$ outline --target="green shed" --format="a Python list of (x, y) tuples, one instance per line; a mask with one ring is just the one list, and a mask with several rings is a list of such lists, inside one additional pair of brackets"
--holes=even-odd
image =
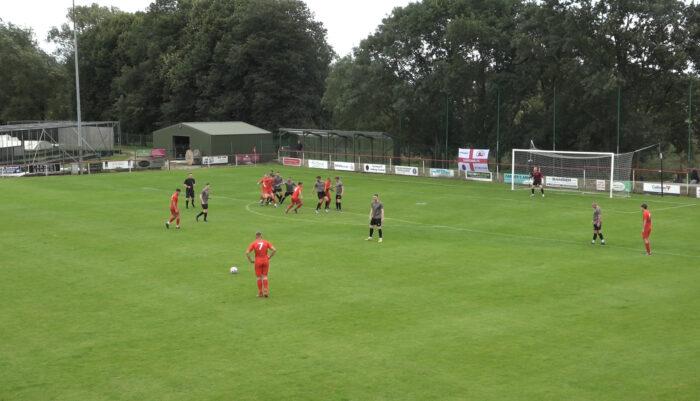
[(179, 159), (184, 158), (187, 149), (199, 150), (202, 156), (213, 156), (258, 153), (265, 159), (272, 158), (265, 156), (274, 154), (273, 140), (271, 132), (244, 122), (185, 122), (169, 126), (153, 132), (153, 147), (167, 149), (169, 156)]

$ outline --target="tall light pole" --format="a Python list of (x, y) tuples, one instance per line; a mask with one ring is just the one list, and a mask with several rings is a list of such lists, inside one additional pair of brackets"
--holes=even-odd
[[(446, 92), (446, 102), (445, 131), (445, 160), (448, 160), (448, 149), (449, 127), (449, 96)], [(449, 169), (449, 164), (448, 167)]]
[(620, 141), (621, 109), (621, 88), (618, 84), (617, 103), (617, 140), (616, 153), (619, 154), (620, 152)]
[(552, 150), (556, 150), (556, 84), (554, 84), (553, 89), (553, 146)]
[(691, 77), (689, 88), (688, 112), (688, 152), (687, 150), (688, 158), (688, 168), (690, 168), (693, 162), (692, 147), (692, 99), (693, 81)]
[(78, 56), (77, 26), (76, 20), (75, 5), (75, 0), (73, 0), (72, 5), (73, 22), (74, 32), (74, 50), (75, 72), (76, 94), (77, 122), (78, 137), (79, 159), (81, 165), (83, 161), (83, 148), (81, 112), (80, 89), (79, 77)]

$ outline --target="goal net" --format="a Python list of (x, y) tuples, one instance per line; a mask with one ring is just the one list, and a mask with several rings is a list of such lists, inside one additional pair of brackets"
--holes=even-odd
[(619, 154), (598, 152), (553, 151), (534, 149), (512, 149), (512, 165), (510, 177), (506, 177), (506, 182), (510, 182), (512, 191), (519, 185), (530, 185), (530, 174), (534, 166), (539, 167), (544, 177), (542, 185), (549, 189), (588, 192), (607, 192), (610, 197), (617, 196), (628, 196), (632, 189), (631, 176), (631, 166), (634, 153)]

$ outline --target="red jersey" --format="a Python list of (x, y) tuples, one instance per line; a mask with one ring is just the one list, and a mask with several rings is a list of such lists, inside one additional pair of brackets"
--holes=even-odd
[(302, 189), (304, 189), (300, 186), (297, 186), (294, 190), (293, 194), (292, 195), (292, 200), (298, 200), (300, 197), (302, 193)]
[(541, 182), (542, 178), (543, 177), (541, 172), (539, 171), (531, 173), (531, 176), (535, 182)]
[(652, 226), (651, 214), (648, 210), (644, 210), (643, 213), (643, 224), (645, 229), (650, 229)]
[(259, 239), (261, 240), (256, 240), (251, 243), (247, 249), (247, 252), (255, 251), (255, 258), (256, 262), (262, 261), (266, 261), (269, 259), (267, 253), (268, 249), (273, 248), (272, 244), (267, 241), (263, 239)]
[(272, 185), (273, 181), (272, 178), (268, 177), (264, 177), (262, 180), (262, 185), (263, 189), (265, 192), (269, 192), (272, 191)]
[(171, 197), (170, 208), (172, 210), (177, 210), (178, 206), (179, 192), (176, 191)]
[(328, 193), (329, 192), (331, 187), (331, 183), (330, 179), (329, 179), (325, 181), (324, 186), (324, 192)]

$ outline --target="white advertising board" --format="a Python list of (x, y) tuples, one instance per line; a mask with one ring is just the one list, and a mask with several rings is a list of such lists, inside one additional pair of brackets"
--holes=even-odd
[(604, 180), (596, 180), (596, 190), (599, 191), (606, 191), (606, 181)]
[(202, 164), (204, 165), (221, 164), (227, 164), (228, 162), (228, 158), (227, 154), (222, 156), (203, 156), (202, 159)]
[(432, 177), (439, 177), (446, 178), (453, 177), (456, 175), (455, 174), (454, 170), (447, 169), (431, 168), (429, 173), (431, 178)]
[(578, 189), (578, 178), (565, 177), (547, 176), (545, 178), (545, 186), (555, 188)]
[(386, 166), (382, 164), (374, 164), (364, 163), (363, 166), (363, 170), (364, 172), (385, 174), (386, 172)]
[(107, 170), (120, 169), (127, 169), (132, 168), (133, 164), (133, 161), (129, 160), (127, 161), (107, 161), (103, 162), (103, 169)]
[(335, 170), (348, 171), (355, 171), (355, 163), (349, 162), (333, 162), (333, 167)]
[[(648, 183), (644, 182), (643, 185), (643, 191), (651, 193), (662, 193), (662, 185), (659, 183)], [(674, 184), (663, 184), (663, 193), (666, 194), (680, 195), (681, 189), (680, 185)]]
[(316, 160), (310, 159), (306, 162), (308, 162), (308, 167), (311, 168), (328, 169), (329, 166), (329, 162), (325, 160)]
[(418, 176), (419, 175), (417, 167), (399, 166), (394, 166), (394, 170), (395, 174), (400, 175), (414, 176)]

